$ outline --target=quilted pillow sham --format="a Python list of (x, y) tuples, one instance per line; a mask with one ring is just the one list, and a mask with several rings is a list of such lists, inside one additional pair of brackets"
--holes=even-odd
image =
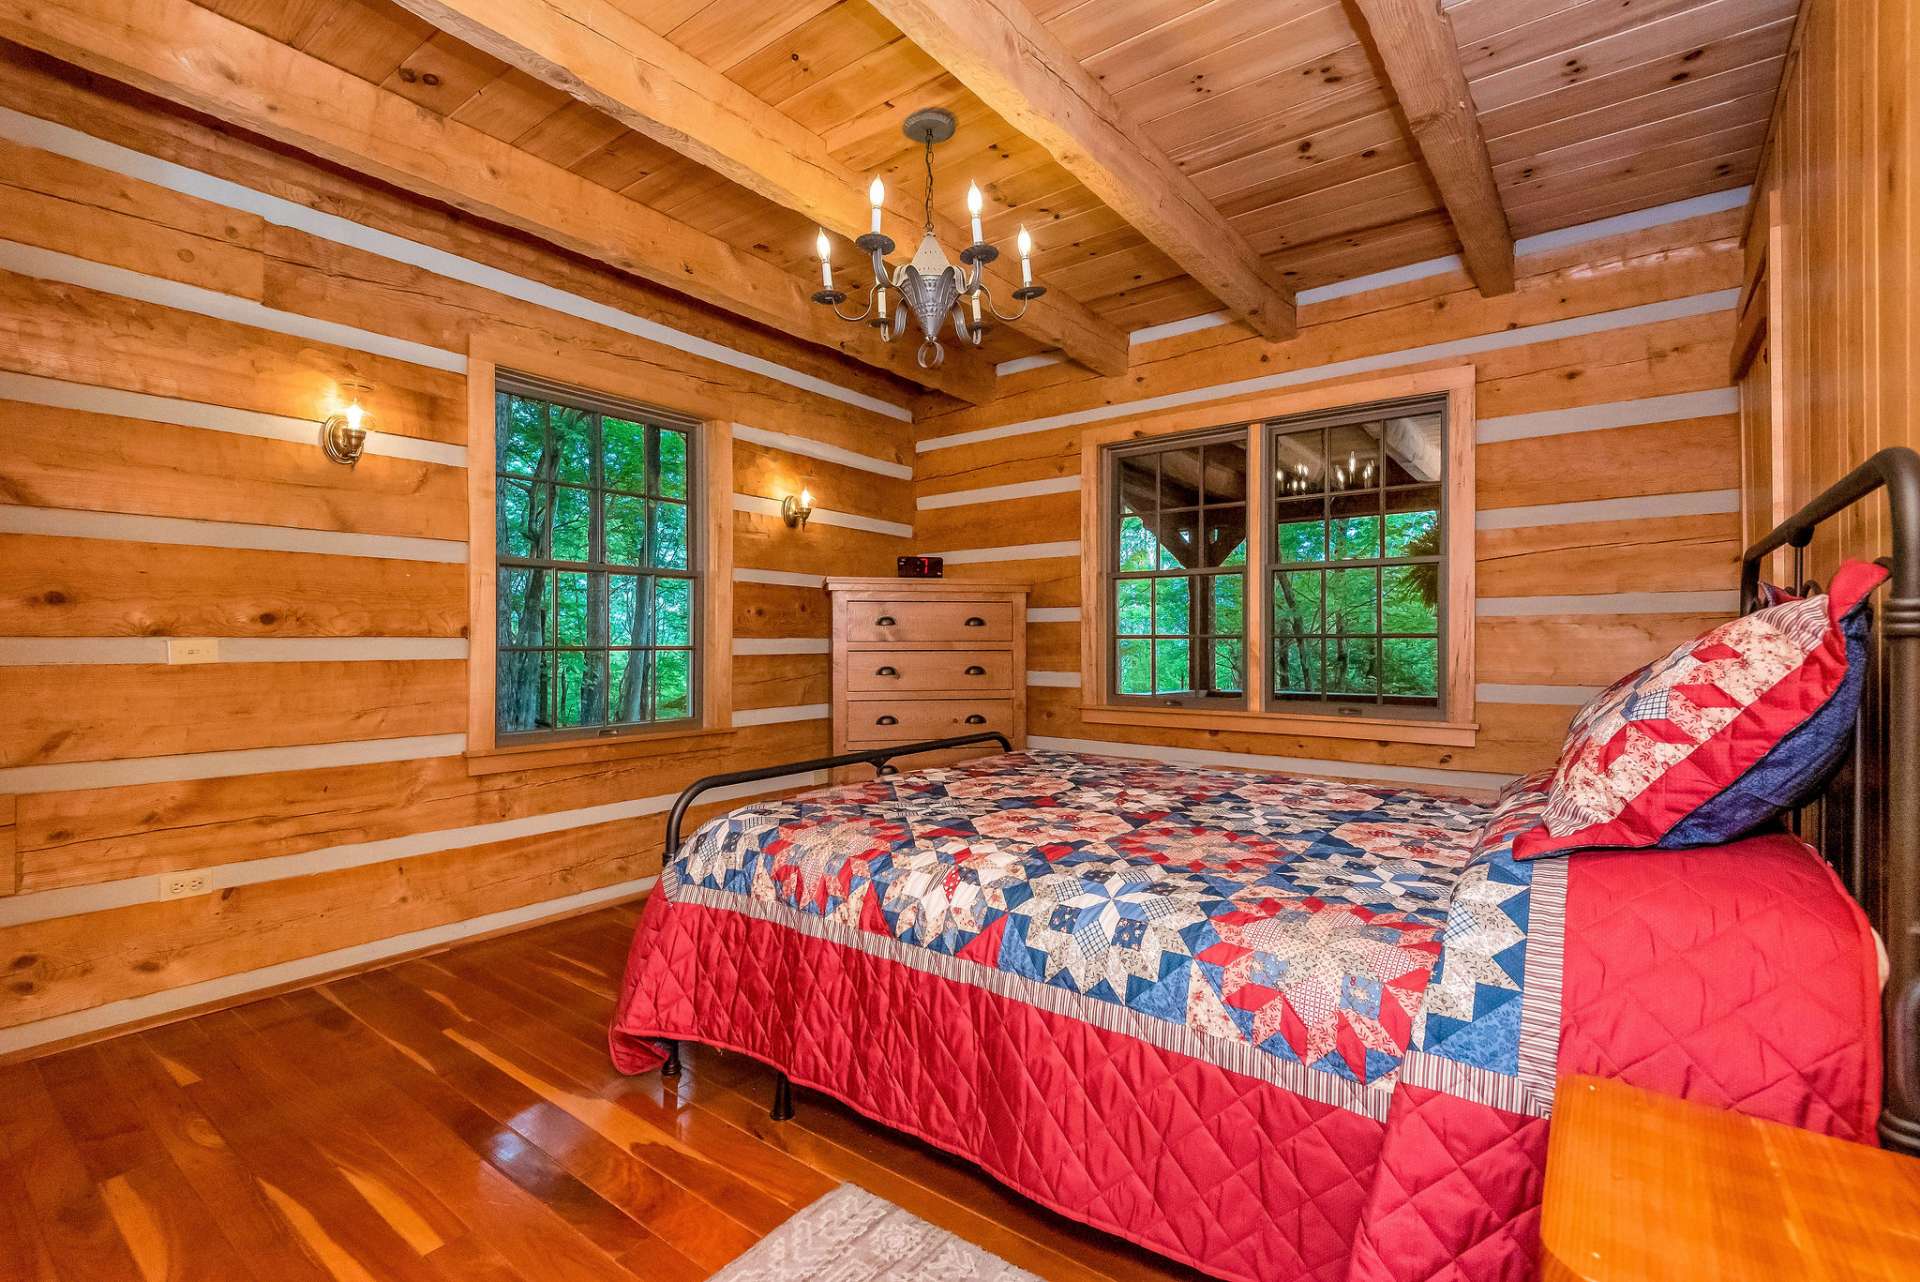
[(1570, 728), (1540, 825), (1515, 840), (1515, 857), (1525, 859), (1589, 848), (1682, 848), (1733, 841), (1802, 801), (1843, 755), (1850, 739), (1868, 656), (1871, 620), (1866, 598), (1887, 576), (1877, 565), (1849, 561), (1836, 574), (1828, 594), (1784, 601), (1723, 624), (1609, 687), (1581, 710)]

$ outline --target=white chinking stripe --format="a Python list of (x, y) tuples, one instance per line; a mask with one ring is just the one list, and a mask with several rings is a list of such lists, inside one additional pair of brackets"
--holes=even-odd
[(1517, 597), (1481, 597), (1474, 602), (1477, 617), (1512, 617), (1554, 615), (1678, 614), (1732, 614), (1738, 611), (1738, 591), (1683, 591)]
[(805, 588), (823, 588), (825, 584), (825, 575), (742, 567), (735, 567), (731, 574), (735, 583), (742, 583)]
[(1742, 208), (1747, 204), (1751, 188), (1742, 186), (1638, 210), (1519, 239), (1514, 244), (1515, 257), (1547, 251), (1610, 236), (1649, 228), (1726, 210)]
[(1738, 490), (1720, 490), (1489, 509), (1476, 512), (1475, 529), (1487, 531), (1628, 520), (1649, 520), (1674, 517), (1731, 514), (1740, 511), (1740, 496)]
[(1128, 339), (1130, 346), (1138, 346), (1216, 327), (1230, 323), (1234, 318), (1233, 312), (1222, 310), (1149, 326), (1129, 332)]
[(1026, 618), (1029, 623), (1060, 623), (1079, 622), (1082, 614), (1080, 607), (1030, 607), (1027, 611)]
[(47, 120), (0, 107), (0, 137), (68, 157), (192, 197), (256, 215), (270, 222), (618, 330), (905, 422), (913, 419), (909, 409), (670, 327), (593, 300), (439, 250), (112, 143)]
[(976, 504), (1075, 492), (1079, 490), (1082, 481), (1077, 477), (1060, 477), (923, 496), (916, 500), (916, 510), (931, 510)]
[[(414, 833), (396, 837), (320, 848), (291, 854), (217, 864), (208, 868), (211, 891), (319, 874), (581, 828), (661, 813), (670, 809), (678, 794), (667, 794), (488, 823)], [(0, 927), (118, 908), (156, 901), (162, 874), (145, 875), (0, 898)], [(804, 772), (765, 781), (727, 786), (703, 795), (703, 803), (752, 797), (826, 781), (825, 772)]]
[(1034, 736), (1028, 740), (1031, 746), (1074, 752), (1140, 758), (1185, 764), (1208, 765), (1386, 782), (1494, 789), (1502, 786), (1516, 776), (1508, 774), (1386, 765), (1330, 759), (1309, 759), (1223, 752), (1111, 741)]
[(245, 775), (406, 761), (463, 754), (467, 747), (465, 734), (442, 734), (270, 748), (243, 749), (99, 761), (0, 768), (0, 795), (76, 790), (235, 777)]
[(1561, 685), (1505, 683), (1479, 683), (1476, 687), (1476, 698), (1481, 702), (1508, 704), (1582, 705), (1601, 691), (1602, 687)]
[(358, 534), (220, 521), (0, 505), (0, 533), (23, 534), (173, 544), (218, 548), (278, 551), (461, 564), (467, 560), (467, 545), (461, 541), (402, 536)]
[(1737, 414), (1739, 410), (1739, 389), (1729, 388), (1665, 395), (1546, 411), (1478, 419), (1476, 425), (1475, 442), (1482, 445), (1524, 439)]
[[(468, 658), (469, 646), (465, 638), (359, 637), (293, 638), (245, 638), (190, 638), (215, 641), (220, 663), (458, 660)], [(0, 638), (0, 666), (166, 664), (169, 638), (156, 636), (134, 637)]]
[(1296, 304), (1301, 307), (1397, 285), (1465, 269), (1464, 261), (1456, 254), (1413, 263), (1300, 291), (1296, 295)]
[[(317, 443), (320, 424), (316, 421), (8, 372), (0, 371), (0, 398), (27, 403), (309, 445)], [(371, 430), (367, 435), (365, 450), (368, 454), (464, 468), (467, 460), (466, 447)]]
[(831, 715), (831, 704), (817, 704), (755, 709), (737, 709), (733, 712), (732, 721), (735, 726), (756, 726), (828, 719)]
[(736, 423), (733, 427), (733, 438), (800, 456), (851, 467), (896, 479), (911, 480), (913, 473), (909, 466), (862, 454), (830, 444), (788, 434)]
[(1739, 289), (1728, 289), (1445, 341), (1131, 401), (1113, 403), (1035, 419), (922, 440), (915, 447), (920, 453), (1174, 408), (1400, 366), (1512, 348), (1731, 309), (1738, 302)]
[(1032, 369), (1041, 368), (1061, 363), (1066, 358), (1057, 351), (1047, 351), (1001, 362), (995, 366), (996, 376), (1005, 377)]
[(379, 961), (633, 897), (651, 889), (658, 878), (649, 876), (571, 895), (213, 979), (185, 985), (0, 1030), (0, 1055), (160, 1017), (171, 1013), (340, 972), (361, 969)]
[(829, 638), (798, 637), (794, 638), (735, 638), (732, 643), (732, 652), (735, 657), (789, 655), (825, 655), (831, 652), (831, 643)]
[(958, 550), (931, 554), (941, 556), (946, 563), (965, 564), (1081, 556), (1082, 546), (1079, 540), (1060, 542)]
[[(904, 524), (815, 506), (809, 519), (810, 522), (906, 538), (912, 537), (912, 527)], [(759, 515), (777, 517), (782, 515), (782, 501), (761, 496), (735, 493), (733, 497), (733, 510)]]
[(465, 355), (341, 324), (274, 309), (252, 301), (190, 285), (15, 242), (0, 239), (0, 269), (211, 317), (459, 374), (466, 371)]
[(1081, 675), (1075, 672), (1043, 671), (1029, 670), (1027, 674), (1027, 684), (1031, 687), (1076, 688), (1081, 685)]

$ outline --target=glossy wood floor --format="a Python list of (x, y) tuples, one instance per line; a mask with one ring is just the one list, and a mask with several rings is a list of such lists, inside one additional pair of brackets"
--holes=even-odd
[(603, 1035), (635, 914), (622, 906), (237, 1008), (0, 1069), (0, 1279), (71, 1282), (563, 1282), (703, 1279), (837, 1183), (850, 1180), (1049, 1279), (1126, 1282), (1197, 1276), (1036, 1207), (964, 1164), (876, 1126), (812, 1092), (796, 1091), (797, 1118), (770, 1122), (771, 1074), (741, 1057), (691, 1048), (679, 1085), (617, 1075), (608, 1062)]

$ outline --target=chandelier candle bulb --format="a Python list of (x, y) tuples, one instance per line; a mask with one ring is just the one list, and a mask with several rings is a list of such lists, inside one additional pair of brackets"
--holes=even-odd
[(871, 208), (871, 233), (878, 235), (882, 229), (882, 218), (885, 190), (881, 179), (877, 177), (871, 181), (868, 194)]
[(819, 231), (816, 243), (816, 247), (821, 266), (822, 278), (822, 288), (829, 291), (832, 287), (832, 277), (830, 255), (830, 245), (826, 234), (823, 229)]
[(1017, 247), (1021, 263), (1023, 287), (1031, 286), (1032, 278), (1030, 256), (1032, 241), (1028, 230), (1022, 225), (1019, 229), (1017, 237)]
[[(967, 198), (967, 205), (970, 215), (972, 243), (977, 245), (983, 243), (981, 216), (983, 202), (981, 193), (976, 184), (970, 182)], [(976, 323), (978, 305), (976, 298)]]

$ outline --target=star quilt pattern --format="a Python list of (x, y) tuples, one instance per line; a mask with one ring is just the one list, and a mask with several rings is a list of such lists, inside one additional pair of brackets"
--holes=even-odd
[[(781, 920), (802, 919), (813, 933), (1099, 1024), (1378, 1117), (1411, 1049), (1426, 1056), (1425, 1078), (1515, 1106), (1533, 870), (1510, 860), (1511, 835), (1488, 846), (1486, 804), (1417, 791), (1035, 750), (749, 806), (705, 826), (666, 871), (667, 896)], [(1427, 1009), (1436, 975), (1443, 977), (1440, 1007)]]

